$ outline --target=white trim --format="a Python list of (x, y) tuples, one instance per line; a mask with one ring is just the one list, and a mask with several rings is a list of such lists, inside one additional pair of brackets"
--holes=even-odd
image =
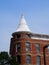
[(49, 38), (41, 38), (35, 37), (31, 37), (31, 39), (43, 40), (49, 40)]

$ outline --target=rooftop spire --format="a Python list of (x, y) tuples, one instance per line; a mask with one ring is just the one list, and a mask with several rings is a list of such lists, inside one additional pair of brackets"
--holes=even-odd
[(20, 25), (25, 24), (23, 25), (27, 24), (25, 19), (24, 16), (25, 15), (22, 15), (20, 21), (19, 25), (20, 23)]
[(29, 28), (23, 15), (22, 14), (20, 21), (20, 22), (16, 31), (17, 32), (24, 32), (22, 31), (27, 32), (31, 32)]

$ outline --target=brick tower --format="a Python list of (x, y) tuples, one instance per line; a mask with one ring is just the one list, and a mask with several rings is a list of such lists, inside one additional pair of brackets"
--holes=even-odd
[[(49, 35), (39, 34), (32, 33), (29, 28), (23, 15), (20, 20), (20, 22), (18, 26), (18, 30), (17, 28), (16, 33), (15, 31), (12, 35), (10, 46), (10, 52), (11, 56), (16, 58), (16, 59), (20, 64), (21, 65), (44, 65), (43, 51), (43, 47), (48, 44), (49, 44)], [(45, 49), (46, 55), (46, 61), (47, 65), (49, 65), (48, 63), (49, 59), (48, 61), (49, 57), (49, 49), (47, 48)]]

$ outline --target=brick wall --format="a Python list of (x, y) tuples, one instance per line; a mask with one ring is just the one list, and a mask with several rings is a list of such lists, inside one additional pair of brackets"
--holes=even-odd
[[(36, 57), (36, 56), (40, 56), (41, 60), (41, 65), (44, 65), (43, 50), (43, 47), (48, 44), (49, 44), (49, 41), (45, 40), (39, 40), (28, 38), (24, 35), (26, 35), (26, 33), (19, 33), (21, 36), (20, 38), (16, 38), (16, 36), (18, 33), (15, 33), (13, 37), (12, 39), (11, 37), (10, 50), (10, 54), (16, 58), (16, 55), (20, 55), (20, 60), (21, 58), (20, 62), (21, 60), (21, 65), (37, 65), (36, 62), (37, 64), (36, 60), (37, 62)], [(19, 42), (21, 46), (21, 51), (20, 52), (16, 52), (16, 43), (18, 43)], [(26, 61), (26, 56), (29, 55), (31, 56), (31, 64), (27, 64)], [(30, 52), (28, 52), (26, 51), (26, 47), (25, 43), (28, 42), (30, 43), (30, 50), (31, 48)], [(37, 42), (40, 46), (40, 52), (36, 52), (36, 44)], [(46, 51), (46, 61), (47, 65), (48, 65), (48, 61), (49, 57), (48, 59), (49, 56), (47, 48)]]

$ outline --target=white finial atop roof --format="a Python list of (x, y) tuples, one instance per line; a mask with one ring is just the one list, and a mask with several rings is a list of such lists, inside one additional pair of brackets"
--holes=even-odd
[(23, 15), (22, 14), (20, 21), (20, 22), (16, 31), (17, 32), (31, 32), (29, 28)]

